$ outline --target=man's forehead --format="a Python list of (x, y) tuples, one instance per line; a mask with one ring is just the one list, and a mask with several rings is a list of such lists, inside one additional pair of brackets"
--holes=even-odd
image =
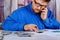
[(44, 0), (35, 0), (39, 2), (41, 1), (42, 2), (46, 1)]

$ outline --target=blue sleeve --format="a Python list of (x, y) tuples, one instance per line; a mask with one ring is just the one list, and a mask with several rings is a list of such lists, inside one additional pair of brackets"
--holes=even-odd
[(60, 27), (60, 23), (58, 23), (58, 22), (54, 17), (53, 13), (49, 10), (48, 13), (48, 15), (46, 19), (44, 20), (43, 21), (44, 24), (46, 28), (53, 29), (59, 29)]
[(17, 31), (20, 30), (18, 31), (23, 31), (24, 29), (25, 21), (22, 15), (19, 15), (20, 13), (16, 11), (15, 11), (5, 19), (2, 23), (2, 28), (5, 30)]

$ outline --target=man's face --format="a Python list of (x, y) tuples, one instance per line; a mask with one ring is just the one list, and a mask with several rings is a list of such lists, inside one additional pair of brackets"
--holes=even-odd
[(32, 7), (35, 12), (38, 13), (45, 9), (48, 4), (48, 2), (44, 2), (44, 0), (32, 0)]

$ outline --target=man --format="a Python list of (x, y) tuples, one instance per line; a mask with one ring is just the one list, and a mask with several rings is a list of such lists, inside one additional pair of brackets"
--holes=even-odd
[(26, 30), (24, 31), (28, 30), (38, 32), (38, 30), (45, 29), (59, 29), (60, 28), (60, 24), (58, 23), (54, 17), (52, 12), (48, 9), (46, 7), (50, 1), (51, 0), (32, 0), (32, 3), (24, 7), (20, 8), (19, 8), (16, 10), (3, 21), (2, 26), (3, 29), (6, 30), (19, 31), (21, 31)]

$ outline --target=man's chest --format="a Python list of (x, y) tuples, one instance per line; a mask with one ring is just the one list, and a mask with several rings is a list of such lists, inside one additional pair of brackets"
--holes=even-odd
[[(29, 15), (28, 16), (26, 16), (26, 22), (27, 24), (34, 24), (37, 25), (40, 29), (43, 29), (41, 27), (44, 27), (44, 25), (39, 15), (32, 15), (32, 14)], [(40, 26), (42, 26), (40, 27)]]

